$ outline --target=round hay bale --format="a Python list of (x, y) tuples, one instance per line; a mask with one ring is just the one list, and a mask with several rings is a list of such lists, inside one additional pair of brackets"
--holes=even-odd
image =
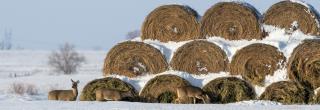
[(206, 74), (210, 72), (214, 72), (214, 73), (222, 71), (226, 71), (228, 63), (228, 59), (225, 52), (218, 46), (213, 43), (208, 42), (208, 41), (197, 40), (188, 43), (178, 48), (179, 49), (175, 52), (170, 64), (171, 66), (174, 70), (185, 71), (189, 73), (196, 74)]
[(258, 85), (263, 86), (265, 78), (268, 75), (273, 75), (274, 72), (279, 69), (285, 65), (286, 58), (285, 57), (276, 47), (266, 44), (259, 43), (255, 43), (245, 47), (237, 51), (235, 55), (234, 55), (230, 64), (230, 73), (233, 75), (240, 75), (247, 81), (255, 85)]
[(291, 81), (281, 81), (272, 84), (267, 87), (260, 97), (261, 100), (268, 100), (280, 102), (284, 104), (299, 104), (308, 103), (310, 92), (301, 85), (295, 82)]
[(217, 103), (229, 103), (241, 101), (246, 100), (251, 100), (256, 98), (256, 94), (253, 87), (248, 83), (245, 81), (235, 77), (220, 77), (222, 78), (218, 78), (211, 81), (203, 87), (203, 90), (208, 94), (211, 99), (212, 102)]
[(178, 98), (177, 97), (176, 90), (178, 87), (187, 86), (191, 84), (186, 80), (178, 76), (174, 75), (166, 74), (168, 75), (163, 75), (157, 76), (154, 78), (148, 81), (147, 83), (142, 90), (140, 94), (140, 97), (144, 99), (146, 99), (147, 102), (152, 102), (169, 103), (174, 103), (174, 99)]
[(113, 47), (109, 52), (106, 58), (105, 57), (104, 70), (103, 69), (105, 77), (106, 76), (110, 74), (117, 74), (126, 76), (130, 77), (134, 77), (145, 74), (149, 73), (150, 74), (155, 74), (163, 72), (167, 70), (168, 69), (168, 65), (165, 58), (158, 49), (155, 48), (148, 44), (142, 43), (144, 42), (138, 42), (128, 41), (126, 42), (120, 43)]
[(80, 96), (80, 100), (83, 101), (95, 101), (96, 99), (95, 91), (98, 89), (105, 88), (113, 89), (123, 91), (130, 91), (136, 94), (137, 96), (137, 93), (134, 88), (134, 87), (129, 84), (125, 82), (120, 80), (121, 79), (116, 78), (106, 77), (108, 78), (96, 79), (90, 82), (86, 85), (85, 86), (82, 91)]
[(200, 38), (199, 33), (199, 25), (198, 20), (199, 16), (196, 11), (191, 8), (187, 6), (177, 5), (165, 5), (159, 7), (154, 10), (146, 17), (141, 30), (142, 35), (141, 38), (144, 39), (153, 39), (158, 40), (162, 42), (175, 41), (182, 41), (189, 40), (198, 39)]
[[(302, 4), (296, 2), (292, 2), (288, 0), (286, 1), (282, 1), (273, 5), (268, 9), (264, 15), (263, 22), (264, 24), (278, 26), (276, 27), (284, 28), (287, 30), (291, 30), (293, 31), (299, 28), (301, 31), (307, 34), (318, 35), (320, 35), (320, 30), (317, 23), (319, 18), (316, 11), (310, 6), (307, 7)], [(294, 23), (296, 22), (297, 24)]]
[(313, 90), (319, 87), (320, 87), (320, 61), (320, 41), (319, 39), (315, 39), (313, 40), (305, 40), (294, 49), (289, 59), (287, 67), (288, 73), (290, 79), (295, 80), (299, 82), (306, 87), (307, 87)]
[(206, 11), (201, 21), (201, 27), (200, 25), (201, 32), (201, 36), (205, 37), (209, 36), (218, 36), (231, 40), (240, 40), (244, 39), (248, 40), (255, 39), (261, 39), (263, 38), (262, 33), (262, 29), (260, 25), (259, 19), (260, 13), (254, 8), (250, 4), (233, 2), (222, 2), (216, 4)]

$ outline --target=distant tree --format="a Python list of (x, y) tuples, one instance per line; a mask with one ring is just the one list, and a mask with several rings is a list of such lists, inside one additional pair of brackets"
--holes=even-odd
[(127, 39), (129, 39), (130, 40), (140, 36), (140, 30), (133, 30), (135, 31), (131, 31), (127, 33), (126, 38)]
[(1, 42), (0, 43), (0, 49), (3, 50), (8, 50), (12, 49), (12, 32), (10, 29), (9, 32), (6, 28), (4, 35), (4, 36)]
[(55, 69), (56, 72), (59, 72), (65, 74), (72, 74), (77, 72), (78, 67), (79, 67), (85, 62), (85, 58), (84, 56), (79, 54), (79, 53), (75, 51), (75, 47), (72, 45), (68, 43), (66, 43), (62, 46), (60, 46), (59, 51), (54, 51), (50, 54), (48, 58), (49, 58), (48, 64)]

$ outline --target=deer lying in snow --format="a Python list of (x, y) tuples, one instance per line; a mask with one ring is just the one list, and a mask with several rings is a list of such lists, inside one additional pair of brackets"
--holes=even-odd
[(181, 100), (184, 99), (192, 97), (190, 98), (194, 99), (193, 100), (194, 105), (196, 103), (196, 99), (200, 99), (204, 102), (203, 103), (209, 102), (210, 99), (207, 94), (206, 94), (199, 88), (191, 86), (183, 86), (185, 87), (180, 87), (176, 89), (177, 96), (177, 100), (176, 98), (175, 102), (181, 103)]
[(130, 91), (121, 91), (113, 89), (101, 88), (103, 89), (97, 89), (95, 93), (96, 93), (96, 101), (102, 101), (106, 100), (119, 101), (126, 97), (134, 97), (134, 93), (129, 90)]
[(53, 90), (48, 93), (48, 99), (51, 100), (56, 100), (71, 101), (75, 101), (77, 97), (78, 93), (78, 89), (77, 88), (79, 81), (80, 80), (76, 81), (76, 82), (71, 79), (72, 85), (72, 90)]

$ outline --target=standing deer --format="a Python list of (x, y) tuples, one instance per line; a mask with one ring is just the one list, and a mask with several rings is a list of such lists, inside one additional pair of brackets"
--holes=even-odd
[(48, 97), (49, 100), (56, 100), (71, 101), (75, 101), (77, 99), (78, 91), (77, 87), (79, 83), (79, 80), (76, 81), (76, 82), (71, 79), (72, 85), (72, 90), (53, 90), (49, 92)]
[(181, 103), (181, 100), (186, 98), (190, 98), (190, 96), (193, 100), (194, 105), (196, 103), (196, 99), (200, 99), (204, 102), (203, 103), (209, 102), (210, 99), (207, 94), (206, 94), (199, 88), (191, 86), (185, 86), (181, 87), (178, 87), (176, 90), (177, 96), (177, 100), (176, 98), (175, 102)]
[(119, 101), (126, 97), (134, 97), (135, 95), (134, 93), (129, 90), (130, 91), (121, 91), (113, 89), (101, 88), (102, 89), (97, 89), (95, 93), (96, 93), (96, 101), (110, 100), (115, 101)]

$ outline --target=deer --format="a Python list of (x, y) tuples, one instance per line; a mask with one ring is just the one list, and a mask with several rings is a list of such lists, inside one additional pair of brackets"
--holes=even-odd
[(103, 100), (110, 101), (119, 101), (123, 99), (123, 98), (130, 97), (134, 97), (135, 95), (132, 91), (128, 90), (130, 91), (123, 91), (112, 89), (104, 88), (100, 88), (102, 89), (98, 89), (95, 91), (96, 95), (96, 101), (105, 101)]
[(177, 97), (175, 101), (176, 103), (177, 101), (180, 105), (182, 99), (189, 98), (191, 97), (193, 100), (194, 105), (196, 103), (196, 99), (200, 99), (204, 102), (203, 103), (209, 102), (210, 99), (208, 95), (203, 92), (200, 88), (191, 86), (182, 86), (184, 87), (179, 87), (176, 89)]
[(72, 86), (72, 90), (53, 90), (48, 93), (48, 99), (51, 100), (55, 100), (70, 101), (75, 101), (77, 98), (78, 93), (78, 89), (77, 89), (79, 82), (80, 84), (79, 80), (75, 81), (74, 82), (71, 78)]

